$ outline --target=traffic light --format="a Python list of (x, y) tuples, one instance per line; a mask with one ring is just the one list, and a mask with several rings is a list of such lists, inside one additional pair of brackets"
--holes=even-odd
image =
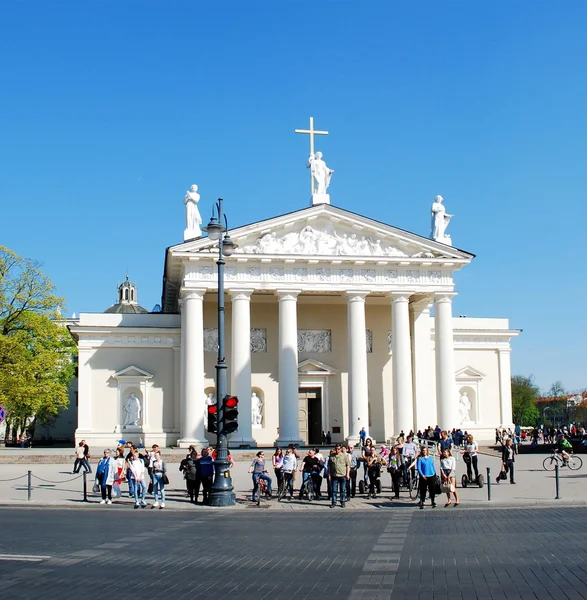
[(226, 435), (236, 432), (238, 428), (238, 405), (239, 401), (236, 396), (225, 396), (223, 400), (223, 433)]
[(218, 409), (216, 405), (207, 405), (207, 431), (211, 433), (218, 433)]

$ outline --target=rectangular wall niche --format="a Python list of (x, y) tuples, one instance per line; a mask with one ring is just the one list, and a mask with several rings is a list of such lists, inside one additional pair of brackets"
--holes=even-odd
[(298, 353), (330, 353), (332, 350), (331, 335), (331, 330), (298, 330)]

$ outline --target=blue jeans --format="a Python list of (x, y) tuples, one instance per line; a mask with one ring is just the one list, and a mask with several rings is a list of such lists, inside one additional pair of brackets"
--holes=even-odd
[(253, 488), (253, 492), (252, 497), (254, 501), (256, 499), (256, 495), (258, 488), (258, 480), (263, 479), (267, 484), (267, 493), (270, 494), (271, 492), (271, 488), (272, 480), (267, 474), (263, 473), (252, 473)]
[(344, 506), (346, 499), (346, 477), (331, 477), (332, 501), (332, 505), (336, 505), (338, 493), (340, 495), (340, 501), (342, 506)]
[[(128, 477), (128, 479), (129, 497), (134, 498), (135, 496), (136, 483), (134, 477)], [(129, 471), (129, 476), (130, 474), (130, 469)]]
[(163, 473), (157, 472), (153, 472), (153, 482), (154, 486), (153, 488), (155, 503), (159, 502), (159, 495), (161, 498), (161, 502), (165, 504), (165, 485), (163, 481)]
[(145, 505), (146, 503), (145, 499), (146, 495), (146, 489), (144, 481), (136, 482), (133, 480), (133, 494), (136, 504), (139, 504), (139, 499), (141, 504)]

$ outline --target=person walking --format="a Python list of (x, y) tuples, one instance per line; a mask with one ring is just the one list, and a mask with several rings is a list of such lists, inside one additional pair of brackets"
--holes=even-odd
[(276, 447), (274, 454), (272, 457), (272, 464), (277, 481), (278, 489), (281, 489), (283, 482), (283, 463), (284, 457), (282, 449), (278, 447)]
[(179, 469), (183, 472), (185, 479), (187, 492), (190, 499), (190, 502), (197, 503), (196, 486), (198, 452), (194, 449), (181, 463)]
[(356, 493), (358, 468), (360, 463), (360, 459), (354, 452), (354, 446), (351, 444), (349, 444), (346, 452), (350, 459), (350, 478), (346, 484), (347, 488), (346, 493), (347, 498), (355, 497)]
[(429, 492), (432, 508), (436, 507), (435, 497), (436, 493), (435, 487), (436, 485), (436, 473), (433, 456), (429, 456), (428, 446), (423, 446), (421, 450), (420, 455), (417, 460), (416, 466), (420, 477), (419, 486), (420, 499), (419, 504), (419, 508), (423, 510), (426, 499), (426, 493)]
[[(151, 465), (152, 469), (153, 485), (153, 492), (155, 501), (151, 508), (156, 508), (163, 509), (165, 506), (165, 486), (168, 481), (166, 473), (166, 464), (161, 455), (160, 451), (156, 451), (154, 455), (154, 459)], [(158, 501), (160, 497), (162, 501)]]
[(451, 492), (454, 496), (455, 501), (454, 506), (459, 506), (459, 499), (456, 487), (456, 460), (449, 448), (443, 450), (441, 455), (440, 466), (443, 485), (447, 487), (449, 491), (446, 492), (447, 496), (447, 501), (444, 507), (447, 507), (452, 504), (451, 499)]
[(72, 474), (78, 474), (83, 466), (86, 473), (91, 473), (91, 469), (85, 457), (85, 449), (83, 444), (81, 440), (75, 450), (76, 457), (74, 463)]
[(139, 456), (138, 450), (133, 450), (129, 457), (128, 463), (127, 476), (130, 485), (131, 479), (133, 482), (133, 496), (135, 501), (134, 508), (146, 508), (147, 504), (145, 499), (146, 497), (146, 487), (145, 483), (147, 472), (144, 462)]
[[(509, 473), (510, 484), (515, 484), (514, 477), (515, 450), (512, 438), (508, 438), (502, 448), (502, 470), (507, 474)], [(496, 483), (499, 484), (500, 480), (499, 474), (496, 479)]]
[(400, 499), (400, 483), (403, 475), (402, 462), (402, 458), (400, 450), (397, 446), (393, 446), (391, 453), (388, 459), (388, 465), (387, 469), (391, 476), (393, 495), (395, 499)]
[(328, 476), (331, 492), (331, 508), (334, 508), (337, 502), (337, 497), (340, 495), (341, 508), (345, 508), (346, 494), (346, 483), (350, 478), (350, 468), (351, 464), (350, 457), (344, 452), (341, 445), (337, 444), (333, 454), (329, 456), (328, 465)]
[(286, 493), (289, 492), (289, 500), (293, 499), (294, 489), (294, 475), (297, 469), (297, 459), (295, 453), (292, 448), (287, 448), (283, 461), (283, 475), (284, 481), (283, 483)]
[(102, 500), (101, 500), (100, 504), (112, 505), (112, 486), (115, 480), (117, 468), (115, 460), (111, 457), (111, 453), (109, 449), (105, 449), (103, 455), (96, 468), (96, 482), (100, 487)]
[(199, 486), (201, 483), (203, 496), (202, 504), (210, 504), (210, 495), (215, 471), (214, 460), (210, 448), (202, 448), (201, 456), (197, 461), (197, 472), (195, 496), (195, 503), (198, 502), (199, 490)]

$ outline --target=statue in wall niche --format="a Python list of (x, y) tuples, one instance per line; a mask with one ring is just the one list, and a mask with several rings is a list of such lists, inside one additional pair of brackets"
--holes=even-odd
[(262, 425), (262, 418), (263, 404), (261, 399), (256, 392), (253, 392), (251, 397), (252, 419), (252, 425)]
[(446, 234), (446, 230), (451, 219), (454, 215), (447, 214), (445, 206), (443, 204), (443, 196), (437, 195), (434, 199), (431, 210), (431, 233), (430, 238), (438, 242), (451, 245), (451, 240), (450, 236)]
[(127, 399), (124, 405), (125, 417), (123, 425), (124, 427), (131, 426), (138, 426), (141, 416), (141, 404), (139, 398), (132, 392)]
[(326, 194), (326, 191), (330, 184), (331, 178), (334, 171), (328, 168), (322, 157), (324, 155), (320, 152), (316, 152), (315, 154), (311, 155), (308, 160), (307, 167), (311, 169), (313, 188), (313, 194)]
[(461, 419), (461, 423), (471, 422), (470, 413), (472, 406), (471, 402), (468, 396), (467, 392), (463, 392), (460, 396), (459, 401), (459, 411)]
[(206, 406), (215, 405), (216, 403), (216, 397), (214, 392), (211, 392), (207, 393), (205, 402)]
[(184, 203), (186, 207), (186, 231), (194, 232), (196, 237), (201, 236), (201, 229), (202, 219), (197, 206), (201, 196), (197, 193), (198, 187), (197, 185), (192, 185), (190, 189), (186, 193), (184, 199)]

